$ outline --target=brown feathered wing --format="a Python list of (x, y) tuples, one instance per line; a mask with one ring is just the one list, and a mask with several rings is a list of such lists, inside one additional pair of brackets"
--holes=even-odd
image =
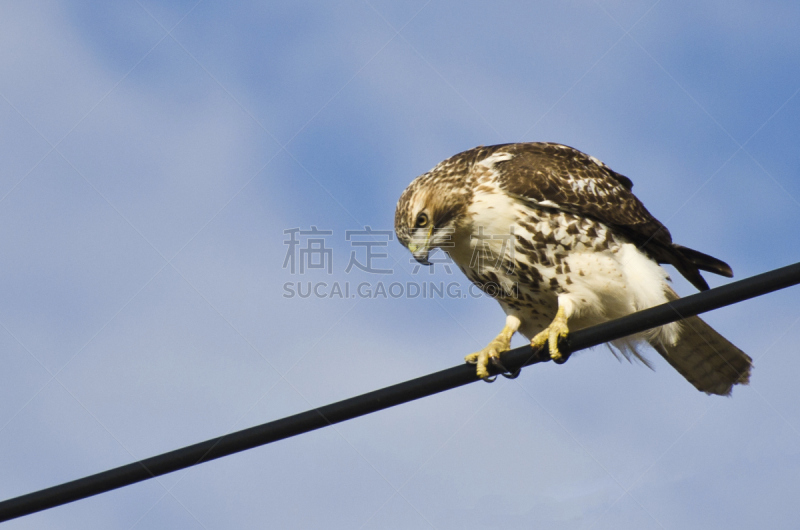
[(644, 206), (632, 192), (632, 182), (626, 177), (614, 171), (598, 160), (574, 148), (552, 143), (517, 143), (483, 148), (487, 155), (500, 150), (514, 155), (512, 159), (495, 163), (499, 186), (509, 194), (542, 206), (547, 206), (596, 219), (628, 238), (660, 264), (670, 263), (700, 291), (710, 288), (698, 271), (702, 270), (732, 278), (732, 271), (726, 263), (705, 254), (673, 243), (669, 231)]

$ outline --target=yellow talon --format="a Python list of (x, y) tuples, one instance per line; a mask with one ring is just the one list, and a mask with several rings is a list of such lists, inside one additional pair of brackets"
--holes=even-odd
[(559, 339), (567, 337), (569, 331), (567, 323), (567, 319), (565, 311), (563, 307), (559, 307), (555, 317), (549, 326), (535, 336), (531, 341), (531, 347), (537, 349), (541, 348), (547, 343), (549, 343), (549, 350), (551, 359), (557, 361), (561, 359), (562, 355), (558, 348), (558, 343)]
[(481, 351), (470, 354), (465, 357), (465, 361), (470, 364), (475, 364), (477, 376), (483, 379), (489, 377), (488, 365), (490, 361), (493, 363), (499, 362), (500, 354), (510, 349), (511, 338), (515, 332), (515, 330), (506, 325), (499, 335), (494, 339), (484, 348)]

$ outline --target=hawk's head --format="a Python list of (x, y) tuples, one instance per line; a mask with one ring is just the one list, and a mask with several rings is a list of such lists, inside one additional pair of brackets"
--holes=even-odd
[(471, 193), (465, 181), (468, 172), (463, 167), (446, 165), (447, 160), (429, 172), (416, 178), (403, 193), (398, 202), (395, 217), (395, 228), (399, 241), (412, 252), (415, 259), (422, 264), (429, 265), (428, 256), (431, 250), (435, 248), (446, 249), (453, 245), (453, 235), (460, 226), (465, 217)]

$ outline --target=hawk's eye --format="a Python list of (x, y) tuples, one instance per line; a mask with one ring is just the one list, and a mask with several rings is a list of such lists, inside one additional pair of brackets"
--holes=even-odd
[(427, 226), (429, 222), (429, 219), (426, 213), (421, 213), (417, 216), (415, 224), (415, 228), (423, 228)]

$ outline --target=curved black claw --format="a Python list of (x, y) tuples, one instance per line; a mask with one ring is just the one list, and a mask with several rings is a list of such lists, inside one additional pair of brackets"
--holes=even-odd
[(520, 368), (513, 372), (510, 371), (501, 363), (499, 358), (494, 357), (490, 359), (493, 365), (501, 369), (500, 375), (508, 379), (516, 379), (519, 375), (522, 369)]
[(552, 359), (555, 363), (560, 365), (565, 363), (569, 359), (571, 352), (567, 345), (568, 344), (567, 340), (558, 340), (558, 347), (561, 354), (558, 359)]

